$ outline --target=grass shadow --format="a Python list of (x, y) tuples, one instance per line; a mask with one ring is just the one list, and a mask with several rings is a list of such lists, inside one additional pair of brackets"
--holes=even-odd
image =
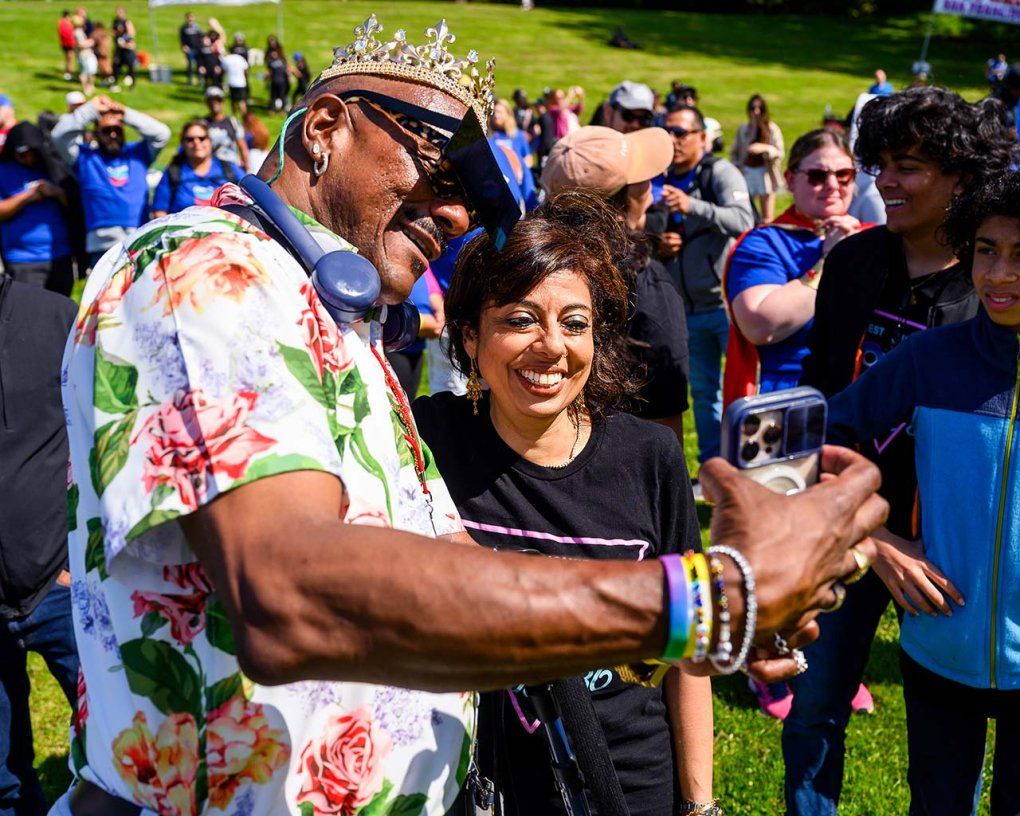
[(35, 767), (43, 789), (57, 799), (69, 787), (72, 777), (68, 764), (68, 752), (57, 754), (51, 754), (46, 757)]

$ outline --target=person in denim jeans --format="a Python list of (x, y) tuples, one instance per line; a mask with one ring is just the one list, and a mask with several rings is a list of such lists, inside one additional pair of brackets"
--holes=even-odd
[[(801, 383), (816, 387), (829, 397), (842, 391), (912, 334), (968, 320), (978, 312), (979, 304), (967, 268), (941, 238), (946, 211), (955, 197), (1006, 171), (1016, 148), (994, 101), (971, 104), (945, 89), (922, 88), (870, 100), (861, 113), (855, 153), (865, 172), (871, 172), (888, 209), (888, 224), (846, 238), (829, 255), (816, 300), (814, 329)], [(936, 587), (951, 588), (944, 574), (925, 555), (915, 512), (917, 489), (914, 436), (898, 423), (862, 444), (860, 449), (882, 469), (882, 493), (890, 504), (889, 521), (876, 535), (880, 553), (873, 575), (848, 589), (844, 607), (827, 617), (818, 641), (804, 649), (811, 668), (793, 681), (794, 703), (783, 730), (787, 812), (794, 816), (829, 816), (836, 813), (842, 786), (846, 725), (876, 629), (891, 598), (906, 611), (934, 612), (943, 595)]]
[(29, 705), (28, 650), (41, 654), (73, 708), (77, 692), (78, 660), (74, 635), (67, 548), (68, 503), (74, 499), (66, 491), (69, 454), (60, 392), (61, 360), (65, 340), (76, 315), (75, 304), (64, 296), (0, 275), (0, 443), (0, 816), (39, 816), (48, 810), (33, 765), (33, 743)]
[[(744, 178), (738, 169), (728, 161), (711, 156), (702, 113), (696, 107), (680, 106), (667, 115), (664, 126), (674, 140), (674, 159), (663, 180), (661, 201), (649, 214), (648, 233), (661, 235), (659, 252), (684, 299), (689, 336), (690, 376), (695, 422), (699, 443), (699, 463), (719, 454), (722, 405), (721, 362), (727, 343), (729, 324), (721, 293), (721, 277), (730, 250), (738, 237), (754, 225), (754, 215)], [(664, 227), (654, 227), (657, 216), (664, 220)]]

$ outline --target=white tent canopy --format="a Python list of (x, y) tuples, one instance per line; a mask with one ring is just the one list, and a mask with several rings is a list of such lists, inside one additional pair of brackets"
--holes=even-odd
[(234, 6), (240, 6), (264, 3), (269, 3), (277, 5), (277, 35), (282, 41), (283, 37), (283, 17), (282, 0), (148, 0), (149, 14), (153, 40), (153, 55), (158, 55), (158, 42), (155, 21), (155, 9), (160, 7), (185, 5), (189, 6), (200, 5)]

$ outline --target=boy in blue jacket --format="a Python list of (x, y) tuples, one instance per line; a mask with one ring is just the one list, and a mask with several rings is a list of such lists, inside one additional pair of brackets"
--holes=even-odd
[(916, 610), (904, 618), (901, 630), (901, 663), (907, 717), (911, 816), (956, 816), (973, 812), (978, 795), (988, 718), (997, 719), (991, 810), (993, 816), (1020, 814), (1020, 582), (1020, 431), (1016, 428), (1020, 395), (1020, 174), (1012, 171), (983, 186), (967, 199), (955, 201), (944, 228), (960, 260), (971, 266), (973, 283), (983, 309), (972, 320), (912, 335), (830, 402), (830, 441), (843, 444), (870, 439), (905, 422), (914, 436), (921, 534), (925, 555), (959, 591), (961, 603), (951, 602), (951, 592), (941, 585), (939, 613)]

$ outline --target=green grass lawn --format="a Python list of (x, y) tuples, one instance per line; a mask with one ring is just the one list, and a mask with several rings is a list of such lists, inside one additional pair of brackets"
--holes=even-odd
[[(544, 86), (583, 84), (592, 106), (620, 79), (631, 78), (664, 90), (675, 77), (698, 86), (705, 112), (721, 120), (729, 139), (743, 118), (743, 105), (752, 91), (765, 94), (789, 144), (800, 133), (818, 125), (826, 104), (839, 113), (848, 110), (876, 67), (885, 67), (894, 83), (902, 85), (919, 50), (924, 25), (917, 19), (861, 21), (791, 17), (732, 16), (615, 10), (519, 11), (516, 7), (428, 2), (342, 2), (338, 0), (284, 0), (286, 50), (304, 50), (314, 71), (327, 63), (333, 46), (347, 42), (351, 28), (375, 10), (389, 33), (402, 26), (414, 36), (444, 15), (458, 38), (457, 48), (497, 56), (499, 92), (504, 96), (520, 85), (534, 97)], [(849, 729), (843, 814), (892, 815), (907, 812), (904, 715), (896, 656), (897, 622), (891, 610), (883, 621), (865, 674), (878, 706), (874, 717), (854, 717)], [(780, 725), (759, 715), (741, 676), (716, 681), (716, 790), (731, 814), (775, 814), (783, 812)], [(10, 94), (23, 118), (47, 108), (62, 111), (64, 94), (75, 86), (61, 80), (55, 26), (60, 5), (34, 2), (0, 3), (0, 23), (11, 46), (0, 63), (0, 92)], [(943, 26), (957, 34), (934, 38), (930, 54), (938, 78), (973, 99), (983, 94), (982, 66), (990, 53), (1006, 48), (1006, 29), (951, 22)], [(33, 685), (32, 708), (38, 766), (51, 796), (66, 786), (66, 703), (40, 660), (29, 662)], [(198, 90), (186, 87), (178, 73), (172, 86), (150, 85), (146, 79), (117, 98), (168, 122), (174, 129), (205, 109)], [(260, 44), (275, 27), (275, 6), (198, 8), (201, 21), (214, 14), (230, 33), (243, 29), (251, 44)], [(181, 71), (184, 62), (176, 47), (176, 31), (184, 9), (171, 7), (156, 11), (161, 58)], [(139, 47), (149, 50), (152, 41), (145, 4), (125, 2), (138, 28)], [(617, 24), (645, 47), (639, 51), (617, 51), (603, 44)], [(88, 4), (93, 18), (109, 20), (116, 4), (105, 0)], [(694, 467), (693, 422), (688, 414), (686, 450)], [(264, 102), (265, 89), (254, 83), (255, 99)]]

